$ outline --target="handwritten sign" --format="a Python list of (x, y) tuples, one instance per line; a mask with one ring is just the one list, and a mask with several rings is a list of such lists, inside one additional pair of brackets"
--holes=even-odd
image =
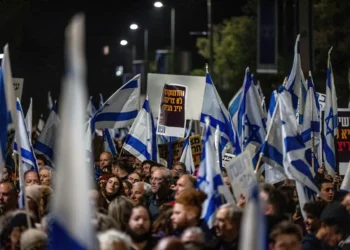
[(227, 163), (235, 157), (235, 155), (233, 154), (227, 153), (226, 152), (222, 158), (222, 165), (224, 168), (227, 167)]
[(337, 158), (338, 163), (339, 161), (339, 168), (340, 174), (344, 175), (348, 166), (348, 164), (350, 160), (350, 109), (338, 109), (338, 123), (339, 121), (338, 132), (336, 138)]
[[(201, 156), (202, 150), (202, 145), (200, 137), (200, 135), (192, 135), (194, 136), (190, 136), (190, 141), (192, 153), (194, 164), (196, 168), (199, 167), (200, 163)], [(180, 139), (172, 143), (173, 163), (177, 162), (180, 160), (182, 153), (182, 149), (184, 141), (184, 139)], [(168, 147), (169, 149), (168, 144), (159, 144), (158, 147), (159, 157), (161, 158), (168, 159), (168, 153), (169, 155)]]
[(185, 127), (186, 123), (185, 114), (186, 106), (187, 86), (176, 84), (164, 84), (163, 91), (159, 109), (157, 129), (157, 134), (168, 136), (179, 137), (184, 137), (185, 133)]

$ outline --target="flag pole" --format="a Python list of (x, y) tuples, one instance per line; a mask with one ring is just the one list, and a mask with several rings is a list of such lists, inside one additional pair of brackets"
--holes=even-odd
[[(279, 102), (278, 100), (279, 96), (277, 95), (276, 101), (277, 101), (273, 114), (271, 118), (271, 122), (266, 135), (264, 142), (268, 141), (272, 128), (272, 125), (276, 115), (278, 107), (279, 107)], [(260, 152), (258, 161), (255, 168), (255, 173), (258, 173), (259, 170), (261, 165), (262, 158), (264, 154), (263, 152)], [(284, 86), (287, 80), (287, 77), (285, 77), (283, 84)]]

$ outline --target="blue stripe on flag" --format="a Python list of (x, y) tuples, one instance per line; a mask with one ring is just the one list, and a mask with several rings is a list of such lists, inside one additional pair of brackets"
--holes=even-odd
[(310, 169), (309, 171), (309, 166), (305, 164), (306, 163), (302, 160), (295, 160), (290, 162), (292, 166), (309, 179), (310, 179), (313, 184), (313, 179)]
[[(26, 159), (33, 162), (34, 165), (36, 162), (36, 161), (32, 152), (27, 150), (23, 148), (21, 148), (21, 152), (22, 158)], [(18, 152), (17, 144), (15, 141), (14, 146), (14, 150)]]
[(125, 89), (138, 88), (138, 80), (134, 80), (130, 82), (124, 86), (119, 90), (121, 90)]
[(127, 139), (127, 144), (134, 148), (136, 150), (141, 154), (148, 160), (150, 160), (150, 155), (147, 151), (147, 146), (141, 142), (141, 141), (129, 134), (128, 138)]
[(47, 156), (51, 159), (53, 159), (53, 150), (51, 148), (44, 144), (39, 141), (37, 141), (33, 147), (38, 151)]
[(301, 141), (299, 136), (288, 136), (284, 138), (284, 144), (286, 147), (286, 151), (287, 153), (294, 150), (303, 149), (305, 147), (303, 143)]
[(107, 113), (103, 113), (97, 114), (94, 118), (94, 122), (104, 121), (114, 121), (116, 122), (121, 121), (125, 121), (130, 120), (136, 118), (138, 111), (132, 111), (128, 112), (116, 113), (111, 112)]
[(49, 242), (49, 249), (52, 250), (72, 249), (77, 250), (86, 250), (86, 248), (77, 242), (72, 236), (57, 220), (53, 219), (51, 226), (51, 232)]
[(261, 151), (263, 152), (263, 155), (274, 161), (280, 165), (281, 166), (283, 166), (283, 156), (279, 151), (278, 149), (271, 145), (266, 141), (265, 142), (262, 147)]
[(209, 115), (201, 113), (201, 117), (200, 120), (203, 124), (205, 121), (205, 117), (209, 117), (210, 119), (210, 126), (216, 128), (216, 127), (218, 124), (221, 132), (225, 131), (225, 125), (226, 127), (225, 123), (222, 122)]

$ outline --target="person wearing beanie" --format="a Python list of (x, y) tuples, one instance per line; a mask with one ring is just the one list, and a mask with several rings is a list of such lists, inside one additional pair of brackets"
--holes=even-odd
[(32, 229), (32, 228), (23, 232), (21, 236), (20, 241), (21, 250), (46, 250), (48, 245), (48, 238), (46, 234), (42, 231), (37, 229)]

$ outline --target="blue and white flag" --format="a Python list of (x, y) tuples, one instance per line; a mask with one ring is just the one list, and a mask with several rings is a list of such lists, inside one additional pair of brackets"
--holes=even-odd
[(257, 185), (252, 189), (251, 196), (245, 208), (241, 224), (240, 232), (239, 249), (242, 250), (268, 250), (268, 238), (266, 218), (264, 214), (264, 207), (262, 203), (259, 198), (259, 189)]
[(88, 104), (86, 110), (87, 118), (89, 119), (93, 117), (96, 112), (96, 109), (92, 102), (92, 98), (94, 97), (90, 96)]
[(112, 155), (116, 155), (117, 153), (115, 145), (113, 140), (114, 136), (114, 130), (112, 129), (103, 129), (103, 133), (104, 149), (106, 152), (110, 152)]
[(34, 170), (37, 172), (39, 171), (35, 155), (34, 150), (31, 143), (29, 139), (28, 131), (25, 119), (24, 118), (23, 111), (20, 102), (19, 98), (18, 97), (16, 102), (17, 106), (17, 116), (18, 126), (16, 130), (17, 135), (16, 136), (16, 140), (14, 144), (14, 150), (17, 154), (18, 153), (18, 149), (17, 138), (19, 138), (21, 142), (20, 141), (21, 158), (23, 170), (24, 173), (30, 170)]
[(30, 102), (28, 110), (26, 114), (26, 117), (25, 118), (28, 131), (28, 134), (30, 142), (32, 141), (32, 113), (33, 115), (32, 108), (33, 102), (32, 98), (30, 98)]
[(3, 172), (3, 168), (5, 167), (6, 160), (6, 156), (7, 136), (7, 131), (9, 115), (7, 106), (5, 90), (5, 85), (3, 75), (2, 68), (0, 68), (0, 122), (0, 173), (0, 178)]
[(328, 54), (328, 61), (326, 89), (326, 101), (324, 115), (324, 136), (323, 143), (324, 157), (325, 165), (326, 169), (330, 175), (334, 176), (336, 172), (335, 144), (334, 138), (337, 134), (338, 126), (338, 116), (337, 97), (335, 88), (333, 71), (330, 58), (331, 48)]
[[(85, 121), (87, 93), (85, 83), (86, 76), (84, 52), (84, 17), (76, 14), (66, 30), (66, 57), (68, 57), (66, 74), (64, 77), (60, 105), (60, 112), (61, 122), (57, 132), (57, 142), (55, 146), (57, 153), (56, 164), (57, 162), (57, 173), (54, 190), (51, 224), (51, 229), (49, 233), (49, 250), (73, 249), (78, 250), (98, 249), (96, 237), (91, 220), (94, 214), (93, 207), (90, 201), (89, 192), (93, 186), (91, 173), (92, 165), (86, 162), (87, 156), (84, 143), (85, 139)], [(74, 184), (79, 178), (79, 185)]]
[(99, 108), (103, 106), (104, 102), (102, 93), (99, 93), (100, 98), (99, 107)]
[(4, 55), (2, 61), (1, 70), (2, 68), (2, 75), (4, 83), (5, 99), (7, 104), (8, 116), (7, 123), (8, 129), (11, 129), (16, 127), (16, 120), (17, 114), (16, 116), (17, 111), (16, 110), (16, 100), (13, 88), (13, 82), (11, 66), (10, 59), (9, 48), (7, 44), (4, 47)]
[(316, 96), (315, 88), (310, 71), (308, 79), (308, 88), (306, 100), (305, 104), (304, 117), (303, 121), (301, 134), (303, 139), (303, 141), (306, 147), (305, 156), (310, 166), (314, 165), (314, 169), (312, 171), (316, 172), (319, 166), (317, 157), (316, 156), (316, 145), (319, 145), (320, 141), (320, 110), (318, 100)]
[(153, 115), (149, 105), (148, 96), (147, 96), (142, 107), (137, 116), (129, 131), (129, 135), (127, 137), (122, 148), (137, 158), (142, 162), (145, 160), (151, 160), (157, 162), (159, 157), (158, 154), (157, 138), (156, 133), (156, 127), (154, 121)]
[(54, 150), (53, 150), (55, 143), (56, 135), (56, 131), (60, 123), (60, 120), (57, 113), (57, 106), (55, 102), (52, 108), (52, 109), (43, 129), (34, 145), (34, 148), (36, 152), (44, 155), (50, 162), (53, 166), (54, 156)]
[(298, 124), (299, 125), (303, 124), (303, 119), (305, 100), (306, 99), (307, 87), (304, 76), (301, 66), (300, 49), (300, 35), (298, 35), (295, 43), (293, 65), (287, 81), (285, 87), (292, 96), (292, 102), (293, 108), (297, 118)]
[(187, 131), (187, 135), (183, 143), (182, 149), (182, 153), (180, 158), (180, 162), (184, 163), (186, 166), (186, 171), (190, 174), (192, 175), (194, 173), (195, 169), (195, 167), (193, 159), (191, 144), (190, 139), (192, 123), (192, 119), (190, 122), (189, 128), (191, 128)]
[(207, 223), (209, 228), (212, 228), (214, 224), (216, 211), (224, 202), (224, 200), (220, 193), (219, 189), (225, 185), (223, 181), (222, 173), (217, 164), (216, 153), (215, 155), (214, 137), (211, 132), (210, 118), (206, 116), (205, 121), (205, 136), (202, 153), (200, 167), (197, 176), (197, 188), (207, 194), (207, 198), (203, 204), (202, 209), (202, 217)]
[(225, 146), (231, 145), (234, 140), (234, 134), (231, 120), (228, 111), (222, 102), (208, 72), (206, 75), (206, 85), (204, 95), (202, 110), (200, 120), (202, 128), (206, 127), (205, 126), (205, 117), (209, 116), (210, 120), (210, 129), (212, 130), (212, 134), (214, 134), (217, 126), (218, 124), (219, 126), (221, 138), (221, 147), (222, 145), (221, 152)]
[(114, 128), (121, 128), (131, 126), (138, 113), (139, 108), (140, 92), (140, 75), (137, 75), (131, 80), (125, 84), (119, 89), (101, 106), (93, 117), (91, 123), (93, 132), (95, 129)]
[(45, 125), (45, 122), (43, 118), (43, 114), (41, 114), (37, 124), (36, 127), (36, 134), (38, 138), (41, 133)]

